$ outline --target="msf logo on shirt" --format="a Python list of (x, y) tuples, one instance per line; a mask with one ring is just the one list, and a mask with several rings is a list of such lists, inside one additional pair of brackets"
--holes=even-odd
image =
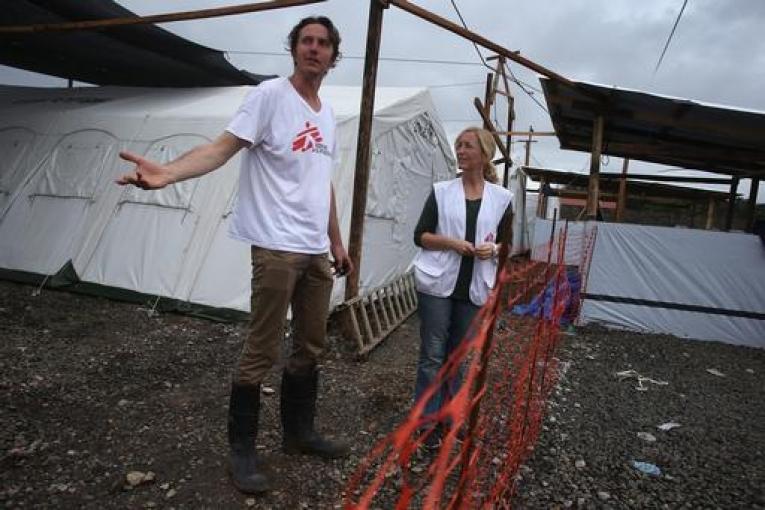
[(331, 155), (327, 147), (323, 142), (323, 138), (317, 126), (313, 126), (310, 122), (306, 121), (304, 130), (300, 131), (295, 137), (292, 143), (292, 152), (305, 152), (310, 151), (314, 153), (323, 154), (329, 156)]

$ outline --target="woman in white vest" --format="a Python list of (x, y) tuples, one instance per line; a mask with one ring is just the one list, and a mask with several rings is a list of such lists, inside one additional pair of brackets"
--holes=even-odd
[[(458, 164), (463, 173), (455, 179), (436, 183), (425, 205), (414, 234), (414, 242), (421, 248), (414, 262), (418, 301), (421, 342), (415, 390), (416, 402), (433, 382), (439, 370), (464, 337), (476, 313), (485, 302), (495, 283), (499, 245), (510, 233), (508, 228), (512, 221), (512, 193), (497, 184), (496, 172), (491, 162), (496, 149), (492, 135), (484, 129), (472, 127), (464, 130), (456, 139), (455, 148)], [(426, 416), (436, 413), (461, 383), (457, 380), (442, 385), (425, 406)], [(438, 433), (428, 437), (437, 441)], [(441, 421), (433, 416), (434, 422)]]

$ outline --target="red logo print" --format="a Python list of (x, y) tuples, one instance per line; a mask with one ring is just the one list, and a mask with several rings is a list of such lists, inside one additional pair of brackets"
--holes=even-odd
[(314, 145), (323, 141), (323, 139), (317, 126), (311, 126), (310, 122), (306, 121), (306, 129), (298, 133), (292, 143), (292, 149), (294, 153), (299, 151), (304, 152), (313, 149)]

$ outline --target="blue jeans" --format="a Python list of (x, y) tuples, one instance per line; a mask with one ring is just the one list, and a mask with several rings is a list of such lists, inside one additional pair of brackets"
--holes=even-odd
[[(466, 335), (474, 317), (480, 308), (467, 301), (432, 296), (418, 292), (418, 312), (420, 320), (420, 331), (421, 341), (415, 388), (415, 402), (434, 381), (438, 372)], [(444, 403), (448, 402), (461, 383), (461, 369), (460, 374), (450, 381), (445, 381), (426, 404), (425, 415), (429, 415), (438, 411)]]

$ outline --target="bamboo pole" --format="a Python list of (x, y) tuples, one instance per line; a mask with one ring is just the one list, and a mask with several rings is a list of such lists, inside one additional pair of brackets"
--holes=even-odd
[(210, 18), (249, 13), (291, 7), (323, 2), (327, 0), (272, 0), (267, 2), (253, 3), (242, 5), (191, 11), (183, 11), (158, 15), (140, 16), (57, 23), (48, 23), (18, 26), (0, 26), (0, 34), (26, 34), (30, 33), (72, 31), (109, 28), (125, 26), (161, 23)]
[(379, 0), (370, 0), (367, 40), (361, 105), (359, 119), (359, 127), (358, 131), (352, 207), (351, 226), (348, 248), (349, 255), (353, 262), (355, 269), (347, 278), (345, 297), (349, 299), (358, 295), (359, 281), (363, 240), (363, 232), (367, 194), (370, 160), (371, 138), (376, 82), (383, 17), (383, 12), (388, 6)]

